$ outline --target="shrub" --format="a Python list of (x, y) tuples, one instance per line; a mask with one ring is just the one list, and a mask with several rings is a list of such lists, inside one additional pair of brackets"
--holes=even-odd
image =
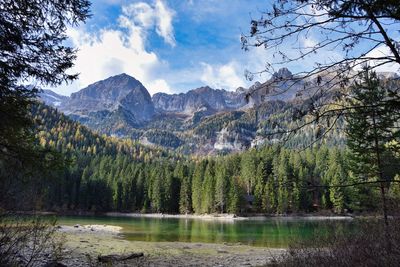
[(296, 242), (291, 245), (286, 253), (275, 261), (275, 266), (333, 266), (337, 267), (346, 266), (399, 266), (400, 260), (400, 219), (392, 219), (386, 229), (382, 221), (373, 220), (364, 221), (355, 223), (356, 229), (350, 232), (339, 231), (330, 235), (317, 235), (305, 242)]
[(4, 214), (0, 216), (0, 266), (41, 266), (59, 261), (61, 256), (62, 244), (62, 238), (56, 237), (55, 233), (56, 229), (54, 219), (27, 216), (5, 215)]

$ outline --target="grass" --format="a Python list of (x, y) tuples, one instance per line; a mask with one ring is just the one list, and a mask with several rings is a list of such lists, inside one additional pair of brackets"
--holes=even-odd
[(365, 220), (358, 223), (356, 230), (349, 232), (338, 231), (331, 235), (317, 235), (308, 241), (296, 242), (290, 245), (288, 251), (279, 257), (275, 258), (275, 263), (269, 265), (274, 266), (285, 266), (289, 267), (293, 266), (335, 266), (339, 267), (362, 266), (366, 267), (373, 266), (399, 266), (400, 260), (400, 219), (392, 219), (386, 228), (382, 220)]

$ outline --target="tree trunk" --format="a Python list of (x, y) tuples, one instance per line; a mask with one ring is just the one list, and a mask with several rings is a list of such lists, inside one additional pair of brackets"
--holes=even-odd
[(375, 109), (374, 112), (373, 117), (374, 139), (376, 155), (377, 162), (380, 182), (380, 188), (382, 200), (383, 213), (384, 221), (384, 229), (386, 242), (387, 250), (391, 252), (391, 244), (389, 232), (388, 212), (387, 207), (385, 190), (385, 186), (383, 172), (381, 163), (381, 159), (379, 147), (379, 141), (377, 133), (376, 120), (375, 118), (376, 114)]
[(382, 202), (383, 215), (384, 219), (385, 226), (387, 229), (388, 223), (388, 214), (386, 199), (384, 179), (383, 174), (381, 162), (381, 157), (379, 147), (379, 138), (377, 134), (377, 130), (376, 121), (375, 116), (376, 118), (376, 111), (374, 110), (372, 119), (373, 119), (374, 139), (375, 151), (378, 169), (378, 176), (381, 182), (380, 183), (380, 187)]
[(386, 228), (389, 224), (388, 223), (388, 213), (386, 200), (385, 187), (384, 182), (381, 182), (380, 184), (380, 188), (382, 200), (383, 211), (384, 221)]

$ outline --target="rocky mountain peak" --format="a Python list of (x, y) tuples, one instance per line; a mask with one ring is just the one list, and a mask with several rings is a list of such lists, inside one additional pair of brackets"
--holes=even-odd
[(240, 94), (246, 92), (247, 89), (243, 87), (239, 87), (234, 91), (238, 94)]
[(68, 97), (63, 95), (58, 94), (50, 90), (45, 89), (39, 92), (39, 98), (43, 100), (45, 103), (50, 105), (56, 107), (60, 106), (62, 103), (68, 99)]
[(76, 93), (71, 94), (71, 99), (85, 99), (89, 98), (96, 99), (100, 99), (108, 101), (118, 101), (127, 95), (130, 91), (134, 89), (139, 90), (143, 94), (149, 94), (145, 87), (136, 79), (124, 73), (118, 75), (107, 78), (107, 79), (96, 82), (90, 85)]
[(190, 91), (201, 94), (205, 93), (209, 93), (213, 91), (214, 91), (216, 90), (208, 86), (202, 86), (204, 87), (200, 87)]
[(262, 85), (260, 82), (256, 81), (253, 85), (249, 87), (250, 92), (251, 91), (254, 90), (258, 88)]
[(272, 75), (272, 79), (277, 80), (285, 80), (289, 79), (293, 77), (293, 74), (286, 68), (282, 68), (280, 69)]
[(134, 78), (124, 73), (122, 73), (94, 83), (71, 95), (71, 97), (60, 105), (60, 109), (66, 113), (75, 115), (82, 118), (89, 116), (94, 116), (90, 114), (109, 112), (110, 113), (118, 111), (125, 113), (130, 113), (125, 116), (133, 117), (136, 119), (136, 123), (140, 124), (140, 122), (149, 120), (154, 115), (154, 106), (149, 93), (142, 83)]

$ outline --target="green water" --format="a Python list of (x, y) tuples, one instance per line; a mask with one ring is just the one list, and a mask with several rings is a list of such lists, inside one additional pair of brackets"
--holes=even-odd
[(350, 231), (354, 224), (348, 220), (344, 220), (332, 222), (325, 220), (295, 219), (275, 218), (260, 220), (213, 221), (194, 219), (154, 218), (118, 217), (80, 216), (58, 217), (58, 223), (62, 225), (87, 224), (113, 225), (122, 227), (121, 237), (127, 240), (136, 241), (144, 241), (161, 242), (166, 241), (195, 242), (241, 244), (256, 246), (275, 247), (287, 247), (290, 242), (296, 240), (304, 240), (310, 238), (316, 234), (329, 234), (335, 231)]

